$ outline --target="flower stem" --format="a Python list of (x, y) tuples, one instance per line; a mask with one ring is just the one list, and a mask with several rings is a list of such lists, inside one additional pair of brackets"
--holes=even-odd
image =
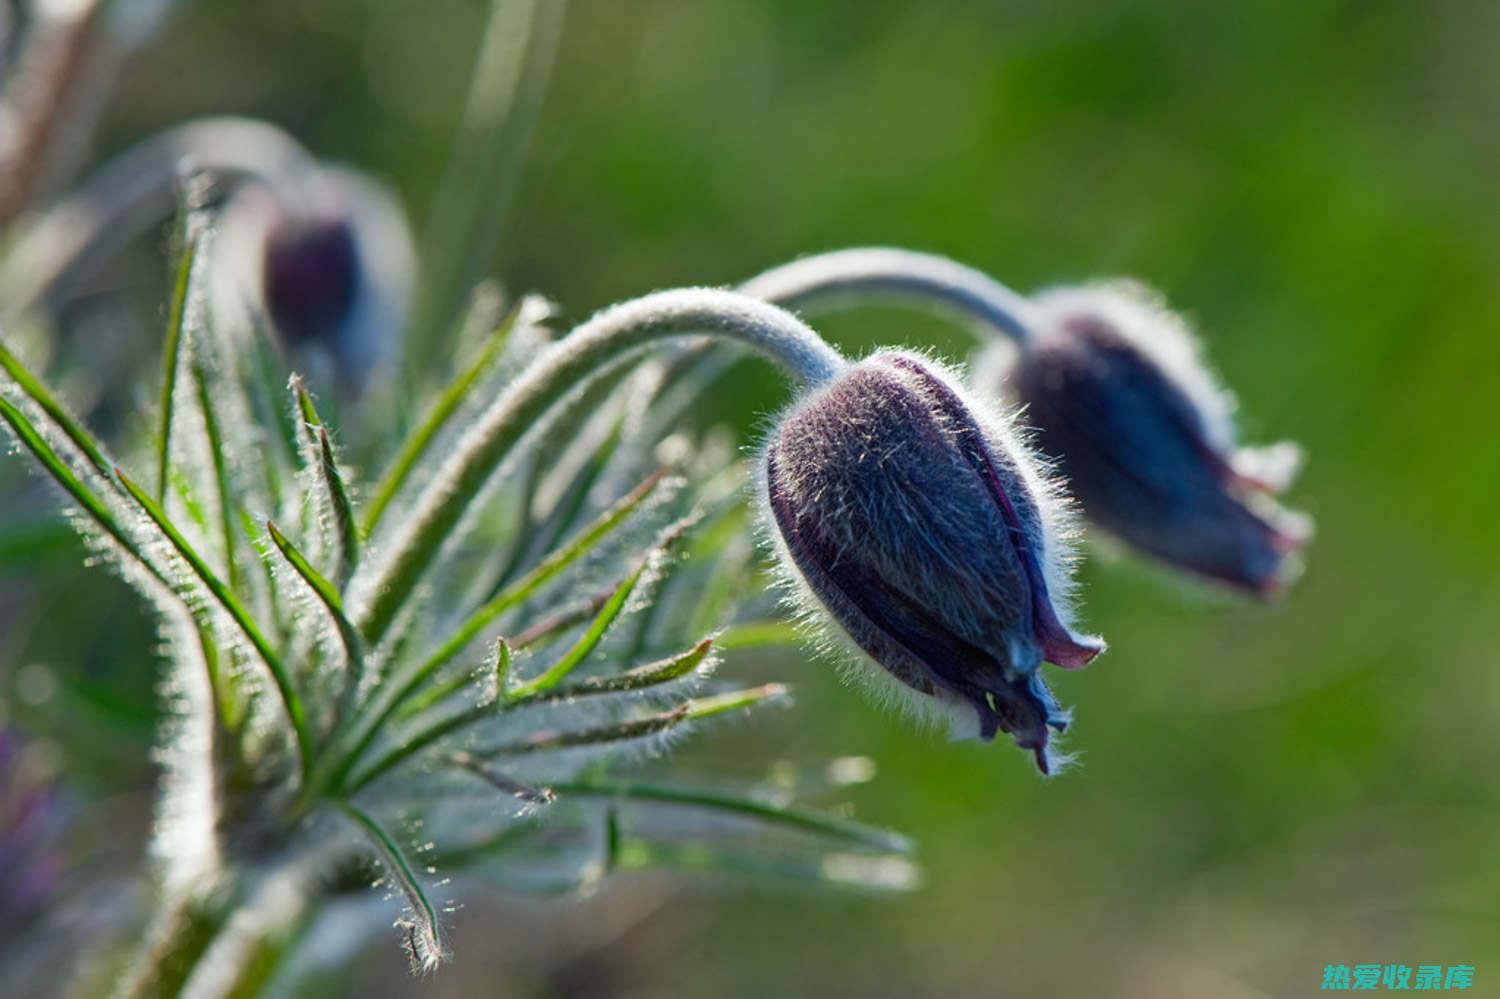
[(740, 286), (741, 292), (789, 308), (812, 311), (852, 300), (883, 299), (935, 308), (976, 323), (1025, 345), (1031, 335), (1033, 307), (1027, 299), (983, 273), (942, 256), (890, 248), (858, 248), (830, 252), (802, 258), (763, 273)]
[(223, 927), (233, 907), (230, 891), (215, 891), (204, 895), (196, 895), (168, 903), (150, 928), (140, 956), (119, 985), (116, 995), (120, 999), (152, 999), (177, 996)]
[(840, 354), (789, 313), (746, 296), (711, 289), (687, 289), (655, 293), (608, 308), (550, 347), (480, 416), (424, 490), (375, 578), (360, 581), (367, 600), (354, 619), (370, 643), (379, 642), (427, 569), (436, 561), (444, 542), (510, 450), (570, 390), (655, 341), (697, 334), (709, 334), (746, 343), (769, 357), (800, 382), (817, 385), (833, 377), (846, 363)]

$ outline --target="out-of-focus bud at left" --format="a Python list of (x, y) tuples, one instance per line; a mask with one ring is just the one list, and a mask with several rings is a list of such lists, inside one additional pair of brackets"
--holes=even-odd
[(998, 391), (1024, 404), (1026, 422), (1037, 430), (1039, 447), (1056, 462), (1088, 519), (1130, 546), (1182, 571), (1266, 596), (1277, 593), (1295, 573), (1297, 552), (1311, 533), (1308, 517), (1281, 508), (1273, 497), (1290, 483), (1299, 461), (1299, 450), (1289, 442), (1255, 450), (1237, 445), (1232, 399), (1200, 360), (1197, 343), (1183, 322), (1146, 290), (1134, 284), (1116, 283), (1055, 290), (1036, 296), (1031, 335), (1006, 364), (980, 361), (976, 377), (984, 391)]
[(300, 367), (306, 368), (315, 379), (328, 373), (356, 392), (396, 359), (416, 268), (412, 240), (404, 214), (391, 194), (360, 174), (337, 168), (320, 168), (310, 174), (274, 184), (253, 183), (236, 191), (223, 211), (214, 250), (215, 309), (248, 307), (266, 320)]

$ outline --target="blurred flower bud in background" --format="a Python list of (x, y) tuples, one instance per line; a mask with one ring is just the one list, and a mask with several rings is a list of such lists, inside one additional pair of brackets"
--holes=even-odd
[(1133, 548), (1184, 571), (1268, 597), (1280, 591), (1298, 571), (1295, 555), (1311, 534), (1310, 519), (1279, 507), (1273, 496), (1289, 486), (1301, 456), (1290, 442), (1253, 450), (1237, 445), (1232, 399), (1202, 362), (1196, 340), (1183, 322), (1146, 289), (1126, 282), (1047, 291), (1035, 297), (1032, 334), (1022, 348), (994, 347), (976, 366), (976, 383), (1024, 405), (1024, 420), (1037, 430), (1039, 447), (1055, 460), (1087, 518)]
[(923, 714), (948, 717), (956, 735), (976, 734), (986, 742), (1003, 729), (1049, 773), (1058, 760), (1049, 750), (1049, 728), (1062, 731), (1068, 721), (1037, 673), (1043, 660), (1067, 667), (1082, 667), (1104, 648), (1097, 638), (1078, 636), (1068, 627), (1068, 520), (1064, 504), (1038, 472), (1022, 443), (979, 412), (950, 378), (926, 360), (905, 353), (881, 352), (853, 366), (795, 405), (775, 427), (764, 454), (764, 497), (781, 561), (811, 609), (821, 608), (855, 645), (898, 682), (884, 686)]
[(213, 276), (216, 315), (247, 308), (267, 322), (296, 365), (307, 370), (316, 381), (334, 381), (356, 393), (397, 358), (415, 273), (413, 242), (405, 215), (392, 194), (361, 174), (338, 168), (316, 168), (282, 181), (249, 183), (236, 190), (223, 209), (215, 242)]

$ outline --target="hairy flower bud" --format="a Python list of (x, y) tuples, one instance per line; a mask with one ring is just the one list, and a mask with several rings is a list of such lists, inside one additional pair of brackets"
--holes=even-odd
[(953, 380), (927, 361), (905, 353), (881, 352), (848, 368), (792, 407), (775, 428), (765, 450), (763, 496), (781, 559), (812, 608), (821, 608), (848, 639), (896, 681), (889, 690), (926, 696), (905, 699), (920, 709), (939, 708), (961, 733), (966, 727), (988, 742), (1003, 728), (1049, 772), (1048, 729), (1063, 730), (1068, 720), (1037, 673), (1043, 660), (1071, 668), (1084, 666), (1104, 647), (1098, 639), (1075, 635), (1066, 624), (1066, 513), (1018, 440), (979, 412)]
[(253, 184), (238, 191), (224, 211), (215, 249), (218, 308), (231, 307), (247, 301), (265, 316), (285, 346), (314, 371), (326, 364), (346, 384), (357, 389), (394, 357), (409, 300), (414, 267), (410, 235), (403, 215), (390, 195), (366, 179), (349, 171), (321, 168), (289, 179), (278, 186)]
[(1011, 393), (1025, 408), (1025, 421), (1037, 430), (1040, 448), (1056, 461), (1087, 518), (1134, 548), (1179, 569), (1268, 596), (1280, 590), (1291, 574), (1290, 555), (1300, 548), (1309, 534), (1309, 520), (1279, 507), (1271, 497), (1289, 484), (1299, 457), (1290, 442), (1255, 451), (1236, 446), (1232, 399), (1202, 364), (1195, 340), (1180, 319), (1138, 286), (1113, 284), (1048, 292), (1038, 296), (1032, 334), (1007, 371), (985, 387)]

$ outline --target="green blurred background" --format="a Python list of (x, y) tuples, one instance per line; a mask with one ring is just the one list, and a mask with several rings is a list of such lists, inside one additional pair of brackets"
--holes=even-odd
[[(1084, 569), (1086, 620), (1113, 648), (1087, 671), (1054, 676), (1060, 699), (1075, 706), (1080, 768), (1046, 782), (1008, 745), (949, 744), (879, 713), (802, 655), (730, 661), (730, 670), (795, 680), (798, 705), (692, 744), (674, 764), (687, 773), (857, 753), (877, 761), (878, 779), (843, 795), (863, 818), (916, 836), (927, 881), (912, 895), (871, 898), (633, 875), (584, 902), (471, 904), (455, 917), (457, 962), (426, 982), (406, 979), (393, 932), (332, 990), (354, 995), (1294, 995), (1317, 991), (1325, 963), (1473, 964), (1478, 992), (1500, 994), (1500, 725), (1500, 520), (1495, 394), (1500, 390), (1500, 131), (1500, 6), (1488, 3), (946, 3), (576, 0), (495, 271), (514, 289), (542, 289), (579, 317), (617, 298), (679, 283), (731, 283), (800, 253), (882, 242), (951, 254), (1021, 288), (1123, 273), (1154, 283), (1195, 320), (1221, 373), (1240, 396), (1249, 440), (1299, 439), (1311, 460), (1291, 499), (1319, 521), (1307, 574), (1280, 605), (1255, 607), (1196, 592), (1100, 550)], [(441, 173), (485, 8), (474, 0), (220, 0), (187, 6), (128, 68), (103, 121), (101, 152), (198, 113), (249, 113), (283, 124), (317, 152), (387, 177), (420, 219)], [(961, 360), (973, 342), (966, 331), (906, 313), (874, 311), (820, 322), (828, 336), (855, 353), (886, 342), (926, 345)], [(714, 405), (747, 432), (784, 397), (769, 369), (747, 363)]]

